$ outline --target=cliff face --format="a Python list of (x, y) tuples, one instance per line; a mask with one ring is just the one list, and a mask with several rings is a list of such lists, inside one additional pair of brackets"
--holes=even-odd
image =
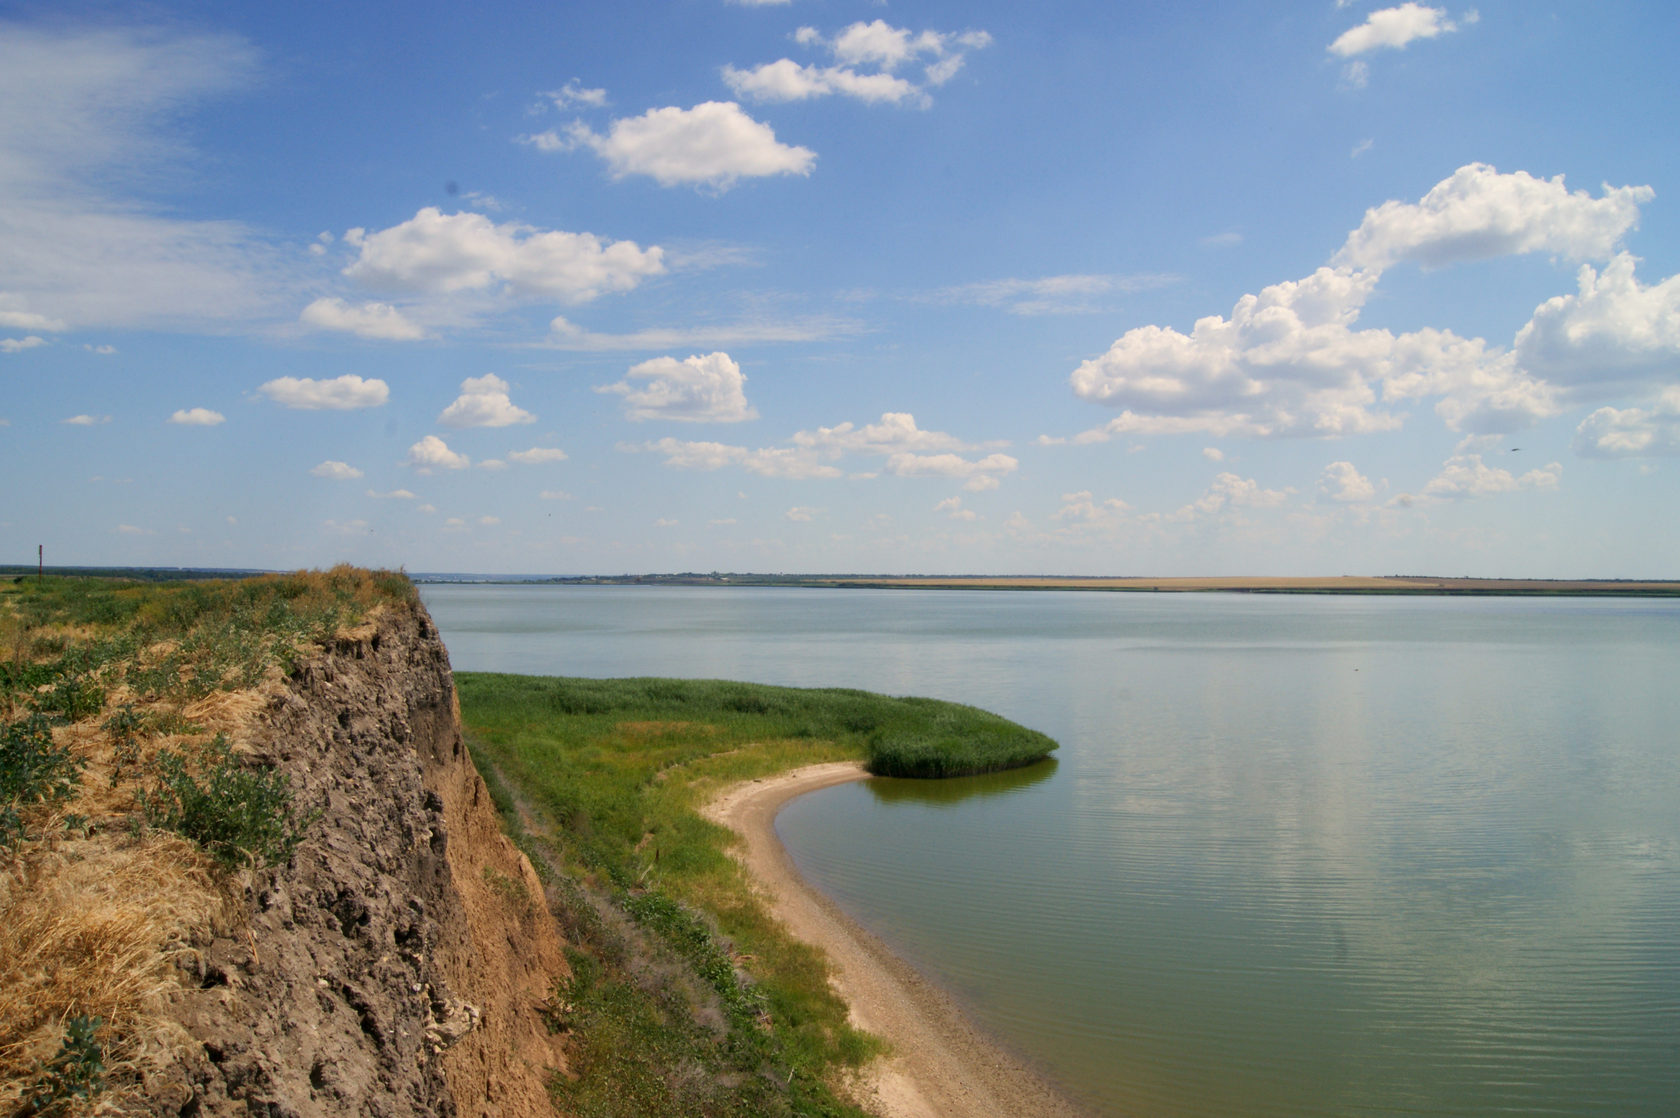
[(239, 747), (288, 774), (300, 808), (319, 812), (290, 865), (258, 875), (249, 889), (250, 919), (240, 931), (203, 949), (197, 980), (177, 995), (172, 1011), (200, 1046), (152, 1096), (156, 1112), (189, 1115), (405, 1115), (518, 1116), (551, 1114), (543, 1084), (565, 1064), (540, 1011), (567, 964), (531, 864), (502, 836), (494, 806), (463, 745), (447, 653), (422, 605), (386, 611), (268, 691), (266, 706), (249, 725)]

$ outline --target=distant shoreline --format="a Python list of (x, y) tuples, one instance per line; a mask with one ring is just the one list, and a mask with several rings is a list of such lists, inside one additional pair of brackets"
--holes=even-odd
[(1155, 593), (1234, 593), (1404, 596), (1565, 597), (1680, 597), (1680, 580), (1570, 580), (1416, 576), (1336, 576), (1330, 577), (1230, 576), (1192, 577), (988, 576), (684, 574), (530, 577), (412, 575), (415, 582), (425, 584), (475, 583), (591, 586), (777, 587), (831, 589), (1028, 591)]
[[(766, 587), (834, 589), (1128, 592), (1132, 593), (1200, 593), (1524, 597), (1680, 597), (1680, 579), (1542, 579), (1459, 577), (1412, 575), (1360, 576), (1136, 576), (805, 574), (733, 572), (595, 575), (487, 574), (464, 572), (407, 572), (413, 583), (425, 585), (504, 585)], [(254, 569), (91, 566), (46, 566), (46, 575), (164, 581), (234, 578), (279, 573)], [(36, 566), (0, 564), (0, 579), (34, 576)]]

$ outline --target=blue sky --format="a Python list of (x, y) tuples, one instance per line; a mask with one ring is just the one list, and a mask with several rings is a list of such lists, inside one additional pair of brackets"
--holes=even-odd
[(1539, 577), (1680, 577), (1680, 78), (1680, 10), (1666, 3), (1280, 4), (681, 2), (592, 5), (81, 3), (0, 3), (0, 443), (7, 479), (0, 520), (14, 562), (107, 563), (287, 568), (347, 561), (420, 570), (581, 573), (705, 570), (1139, 574), (1462, 574)]

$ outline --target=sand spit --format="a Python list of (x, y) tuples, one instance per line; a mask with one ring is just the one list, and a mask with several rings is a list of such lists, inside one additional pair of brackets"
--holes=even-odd
[(854, 1024), (889, 1041), (893, 1052), (870, 1068), (860, 1101), (888, 1118), (989, 1118), (996, 1115), (1075, 1116), (1081, 1113), (1035, 1073), (975, 1029), (949, 998), (842, 913), (834, 903), (804, 882), (774, 831), (774, 818), (793, 796), (868, 776), (859, 763), (818, 764), (733, 786), (704, 810), (707, 817), (734, 830), (742, 839), (735, 852), (766, 894), (774, 912), (798, 938), (822, 947), (833, 963), (835, 987), (848, 1004)]

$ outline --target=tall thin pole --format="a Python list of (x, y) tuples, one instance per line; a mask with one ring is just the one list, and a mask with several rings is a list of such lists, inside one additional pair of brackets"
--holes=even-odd
[(38, 582), (44, 578), (44, 545), (38, 544)]

